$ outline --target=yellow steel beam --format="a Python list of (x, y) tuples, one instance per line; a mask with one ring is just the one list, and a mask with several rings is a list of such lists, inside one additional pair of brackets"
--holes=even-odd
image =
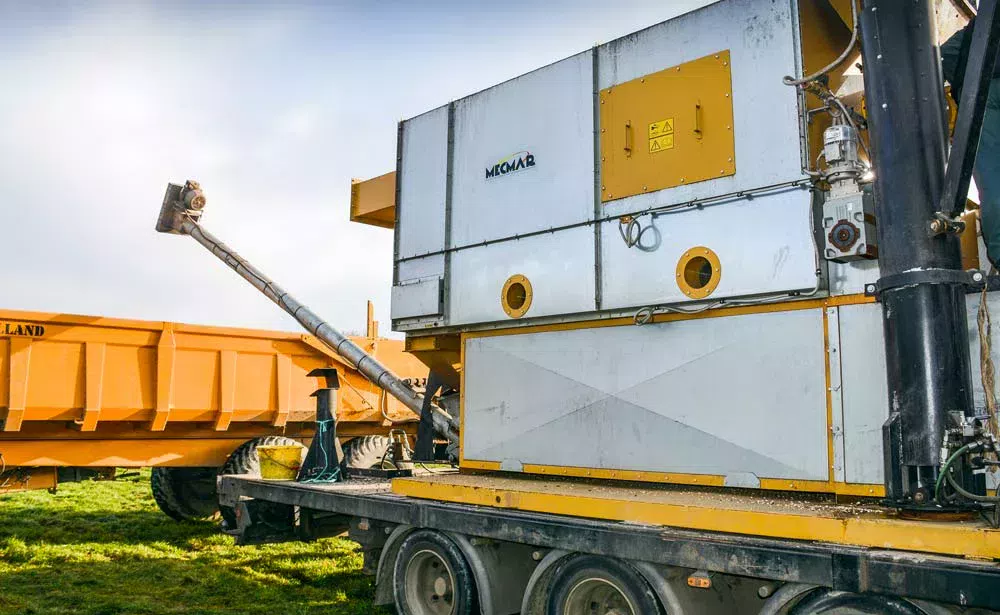
[(396, 212), (396, 171), (388, 173), (368, 180), (353, 179), (351, 187), (350, 220), (384, 228), (394, 228)]
[(1000, 532), (977, 520), (957, 521), (907, 520), (873, 506), (850, 506), (810, 500), (791, 500), (787, 497), (748, 496), (729, 492), (712, 492), (671, 489), (621, 487), (548, 480), (475, 475), (439, 475), (435, 476), (393, 480), (393, 493), (416, 498), (481, 506), (717, 532), (932, 553), (988, 559), (1000, 558)]

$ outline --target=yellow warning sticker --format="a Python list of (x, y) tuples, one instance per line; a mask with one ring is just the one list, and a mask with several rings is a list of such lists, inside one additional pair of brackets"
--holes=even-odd
[(648, 139), (655, 139), (674, 133), (674, 120), (672, 117), (649, 124), (648, 127)]
[(649, 153), (655, 153), (671, 149), (674, 147), (674, 134), (668, 134), (663, 136), (649, 140)]

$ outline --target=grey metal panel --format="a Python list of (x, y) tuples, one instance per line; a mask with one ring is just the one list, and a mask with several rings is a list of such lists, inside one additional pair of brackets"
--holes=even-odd
[[(458, 246), (588, 220), (593, 216), (593, 82), (592, 54), (587, 52), (542, 68), (456, 102), (452, 217), (452, 245)], [(486, 169), (507, 156), (522, 151), (532, 154), (536, 166), (498, 177), (486, 178)]]
[(431, 277), (440, 277), (444, 275), (444, 254), (438, 254), (422, 258), (399, 262), (398, 265), (398, 279), (402, 282)]
[(835, 307), (825, 308), (827, 319), (827, 347), (829, 371), (829, 390), (831, 410), (831, 429), (833, 452), (833, 465), (832, 470), (835, 481), (846, 482), (844, 435), (843, 391), (841, 360), (839, 309)]
[[(797, 72), (797, 34), (794, 0), (726, 0), (529, 73), (404, 123), (400, 187), (400, 257), (540, 231), (567, 224), (580, 224), (599, 216), (755, 188), (801, 178), (799, 106), (795, 89), (783, 85), (780, 77)], [(614, 221), (596, 230), (584, 227), (452, 253), (444, 266), (446, 318), (438, 324), (459, 326), (506, 320), (497, 298), (504, 279), (513, 272), (543, 278), (545, 293), (518, 324), (529, 324), (533, 318), (687, 300), (672, 281), (676, 260), (697, 236), (731, 263), (715, 296), (722, 297), (808, 289), (815, 283), (807, 193), (793, 192), (726, 204), (656, 220), (675, 239), (649, 254), (624, 250)], [(722, 50), (731, 50), (737, 175), (595, 206), (595, 84), (603, 88)], [(520, 150), (533, 153), (534, 167), (487, 180), (486, 167)], [(448, 156), (448, 108), (453, 109), (453, 143)], [(400, 281), (407, 281), (405, 261), (397, 264)], [(449, 237), (442, 236), (445, 219), (451, 220)], [(590, 281), (577, 276), (586, 266)]]
[[(393, 330), (398, 331), (425, 330), (429, 327), (443, 326), (445, 323), (439, 306), (430, 318), (421, 318), (415, 321), (408, 316), (399, 316), (413, 311), (414, 307), (409, 304), (409, 297), (398, 296), (397, 288), (402, 288), (400, 284), (393, 286), (391, 301), (391, 314)], [(403, 285), (422, 280), (443, 280), (445, 267), (444, 262), (444, 255), (440, 254), (422, 258), (399, 262), (397, 270), (397, 277)], [(426, 308), (419, 308), (418, 311)]]
[(498, 461), (513, 466), (517, 463), (645, 471), (698, 473), (747, 476), (818, 480), (828, 479), (823, 311), (817, 309), (643, 325), (473, 338), (466, 341), (463, 448), (465, 459)]
[(643, 234), (642, 243), (647, 249), (628, 248), (620, 236), (619, 223), (615, 221), (602, 224), (602, 308), (609, 309), (688, 301), (676, 282), (676, 264), (688, 249), (698, 246), (710, 247), (719, 257), (722, 269), (721, 281), (711, 298), (717, 298), (814, 288), (817, 282), (815, 246), (812, 234), (811, 197), (807, 191), (796, 189), (752, 199), (652, 218), (648, 216), (640, 218), (642, 225), (654, 227)]
[(594, 310), (594, 235), (589, 227), (581, 227), (553, 235), (545, 235), (456, 252), (452, 254), (448, 323), (454, 325), (500, 321), (516, 323), (503, 312), (500, 296), (504, 284), (511, 275), (518, 274), (526, 276), (532, 285), (533, 299), (526, 317), (547, 316)]
[(394, 320), (406, 318), (411, 318), (440, 315), (442, 311), (441, 291), (442, 281), (439, 277), (426, 280), (399, 285), (393, 287), (391, 297), (391, 318)]
[(877, 260), (857, 261), (846, 263), (829, 262), (828, 274), (830, 294), (835, 295), (859, 294), (865, 292), (865, 287), (870, 284), (874, 284), (880, 278), (880, 272)]
[[(602, 89), (726, 49), (731, 51), (736, 175), (609, 202), (604, 213), (615, 215), (656, 205), (668, 204), (775, 184), (802, 177), (801, 167), (799, 109), (796, 89), (782, 84), (782, 76), (796, 74), (796, 30), (793, 19), (793, 3), (789, 0), (730, 0), (720, 2), (600, 46), (598, 84)], [(770, 240), (762, 236), (760, 244)]]
[(401, 151), (402, 158), (399, 182), (399, 252), (396, 258), (404, 258), (432, 251), (442, 250), (445, 246), (445, 211), (447, 164), (448, 107), (441, 107), (406, 121), (403, 126)]
[[(882, 484), (884, 475), (883, 464), (882, 426), (888, 417), (888, 403), (882, 311), (881, 304), (843, 306), (839, 308), (845, 455), (847, 483)], [(975, 366), (979, 364), (979, 336), (976, 318), (980, 298), (978, 294), (968, 295), (967, 306), (971, 357)], [(974, 367), (973, 390), (977, 409), (985, 406), (984, 393), (978, 376), (979, 370)], [(988, 298), (992, 314), (1000, 314), (1000, 293), (991, 293)], [(1000, 348), (993, 347), (992, 355), (995, 363), (1000, 366)]]
[(845, 476), (848, 483), (882, 484), (884, 475), (883, 468), (882, 426), (888, 417), (888, 397), (881, 304), (865, 304), (839, 307), (843, 415), (845, 462)]

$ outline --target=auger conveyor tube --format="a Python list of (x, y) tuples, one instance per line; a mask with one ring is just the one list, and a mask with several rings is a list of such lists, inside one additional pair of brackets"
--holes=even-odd
[[(422, 413), (423, 399), (420, 395), (387, 368), (275, 283), (258, 269), (197, 223), (189, 219), (180, 223), (177, 230), (182, 234), (189, 235), (294, 318), (306, 329), (352, 365), (367, 378), (419, 415)], [(438, 435), (452, 442), (457, 441), (458, 435), (453, 419), (441, 409), (430, 403), (433, 426)]]

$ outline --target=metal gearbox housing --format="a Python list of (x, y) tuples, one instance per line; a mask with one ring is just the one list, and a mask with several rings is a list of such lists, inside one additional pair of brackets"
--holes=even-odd
[(183, 186), (175, 184), (168, 184), (156, 225), (157, 232), (175, 234), (185, 234), (184, 222), (197, 222), (200, 218), (207, 200), (198, 183), (190, 179)]
[(839, 262), (848, 262), (856, 260), (877, 258), (878, 252), (874, 210), (874, 198), (871, 192), (858, 189), (854, 192), (833, 198), (828, 198), (823, 206), (823, 215), (824, 257), (829, 260)]

